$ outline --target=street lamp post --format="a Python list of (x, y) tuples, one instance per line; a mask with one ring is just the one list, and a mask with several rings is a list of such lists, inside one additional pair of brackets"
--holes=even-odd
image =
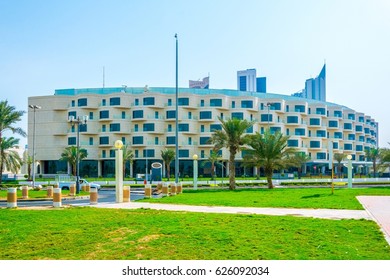
[(198, 156), (199, 155), (195, 154), (193, 156), (193, 186), (194, 190), (197, 190), (197, 185), (198, 169), (198, 164), (197, 159), (198, 161)]
[(347, 156), (348, 162), (348, 188), (352, 188), (352, 156), (350, 155)]
[(84, 117), (77, 116), (75, 119), (72, 115), (69, 119), (69, 123), (70, 122), (72, 126), (77, 125), (76, 149), (76, 194), (79, 194), (80, 190), (80, 178), (79, 174), (80, 154), (80, 125), (84, 125), (87, 123), (88, 117), (86, 116), (82, 116)]
[(32, 160), (32, 183), (33, 189), (35, 186), (35, 143), (36, 127), (36, 123), (35, 119), (36, 115), (36, 110), (42, 109), (41, 108), (41, 106), (35, 105), (29, 105), (29, 108), (33, 109), (33, 141), (32, 139), (33, 143)]
[(268, 109), (267, 117), (268, 127), (268, 131), (270, 128), (270, 106), (273, 104), (269, 102), (266, 104), (266, 105)]
[(115, 163), (116, 169), (115, 167), (116, 181), (116, 203), (120, 203), (123, 202), (123, 152), (122, 148), (124, 143), (120, 140), (116, 140), (114, 144), (115, 149), (116, 147), (115, 156), (116, 165)]
[(179, 153), (178, 144), (179, 140), (178, 139), (178, 106), (178, 38), (177, 34), (175, 34), (176, 44), (176, 88), (175, 103), (176, 101), (175, 107), (176, 111), (175, 122), (175, 183), (178, 184), (179, 180)]

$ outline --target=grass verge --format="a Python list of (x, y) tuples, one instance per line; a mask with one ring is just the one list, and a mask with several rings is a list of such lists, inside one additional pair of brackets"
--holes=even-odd
[(222, 259), (329, 260), (390, 259), (390, 249), (378, 227), (373, 221), (359, 220), (327, 220), (308, 218), (286, 217), (276, 217), (256, 215), (211, 214), (146, 210), (97, 209), (93, 208), (66, 208), (58, 210), (20, 210), (0, 209), (0, 259), (27, 260), (59, 259), (80, 260), (156, 259), (161, 260), (176, 259), (189, 260), (202, 259), (207, 260)]
[(286, 188), (274, 189), (242, 189), (233, 191), (217, 189), (206, 189), (194, 191), (186, 189), (183, 195), (179, 195), (167, 197), (160, 199), (145, 199), (139, 201), (148, 202), (196, 205), (217, 206), (229, 206), (252, 207), (279, 207), (302, 208), (316, 208), (339, 209), (364, 210), (356, 198), (356, 196), (363, 195), (390, 195), (390, 187), (380, 187), (376, 188), (365, 188), (347, 189), (345, 188), (335, 189), (333, 196), (329, 188), (298, 188), (290, 189)]

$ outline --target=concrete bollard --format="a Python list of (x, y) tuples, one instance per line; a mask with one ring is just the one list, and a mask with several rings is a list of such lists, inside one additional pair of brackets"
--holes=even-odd
[(52, 198), (53, 196), (53, 186), (47, 186), (47, 196), (48, 198)]
[(54, 186), (54, 188), (59, 188), (59, 183), (55, 183)]
[(130, 196), (130, 186), (124, 186), (123, 189), (123, 202), (129, 202), (131, 201)]
[(170, 186), (171, 190), (171, 194), (172, 196), (176, 195), (177, 190), (176, 183), (171, 183)]
[(181, 181), (177, 186), (177, 191), (176, 189), (177, 194), (181, 194), (183, 191), (183, 185)]
[(7, 191), (7, 208), (13, 208), (17, 207), (17, 189), (15, 188), (8, 188)]
[(76, 185), (75, 184), (71, 184), (70, 187), (69, 195), (71, 196), (75, 196), (76, 194)]
[(22, 186), (22, 199), (28, 199), (28, 193), (29, 189), (28, 191), (28, 186)]
[(61, 189), (59, 188), (54, 188), (53, 191), (53, 206), (56, 208), (62, 207), (62, 196)]
[(89, 183), (85, 185), (85, 190), (86, 192), (90, 192), (91, 190), (90, 183)]
[(164, 183), (162, 187), (162, 195), (164, 196), (168, 196), (169, 194), (169, 187), (167, 183)]
[(146, 184), (145, 187), (145, 193), (144, 197), (147, 198), (151, 198), (152, 194), (152, 191), (151, 184)]
[(91, 188), (90, 191), (90, 204), (92, 205), (96, 205), (98, 202), (98, 189), (96, 188)]

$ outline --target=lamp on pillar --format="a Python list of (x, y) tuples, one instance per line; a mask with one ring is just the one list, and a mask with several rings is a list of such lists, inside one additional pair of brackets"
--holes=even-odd
[(197, 159), (198, 161), (198, 156), (199, 155), (195, 154), (193, 156), (193, 184), (194, 190), (197, 190), (197, 185), (198, 169), (198, 164)]
[(348, 188), (352, 188), (352, 156), (350, 155), (347, 156), (348, 162)]
[(115, 157), (116, 165), (115, 163), (116, 185), (116, 203), (120, 203), (123, 202), (123, 152), (122, 148), (124, 143), (120, 140), (116, 140), (114, 144), (114, 146), (116, 149), (115, 153)]

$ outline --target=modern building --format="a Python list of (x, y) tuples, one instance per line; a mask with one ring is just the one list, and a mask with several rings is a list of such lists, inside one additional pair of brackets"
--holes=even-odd
[[(213, 132), (221, 128), (218, 117), (223, 119), (234, 118), (256, 120), (255, 124), (247, 133), (264, 132), (268, 127), (273, 131), (279, 131), (291, 137), (287, 144), (309, 155), (312, 159), (307, 168), (315, 168), (310, 172), (326, 172), (330, 147), (335, 152), (351, 154), (354, 165), (366, 166), (365, 149), (378, 145), (378, 123), (371, 117), (344, 106), (332, 103), (286, 95), (229, 90), (180, 88), (178, 101), (179, 139), (175, 139), (175, 88), (146, 88), (119, 87), (108, 88), (64, 89), (56, 90), (54, 95), (29, 97), (28, 103), (43, 107), (36, 112), (36, 135), (35, 144), (36, 158), (40, 165), (39, 173), (46, 174), (66, 173), (69, 169), (66, 163), (58, 160), (66, 147), (76, 145), (77, 127), (72, 126), (68, 119), (87, 116), (88, 122), (80, 127), (80, 146), (88, 151), (88, 158), (80, 163), (80, 176), (114, 176), (114, 142), (119, 139), (132, 148), (135, 156), (131, 176), (145, 172), (145, 163), (161, 162), (161, 151), (166, 148), (175, 149), (176, 140), (179, 146), (180, 172), (182, 177), (192, 176), (192, 156), (197, 153), (200, 162), (207, 160), (213, 147), (207, 142)], [(218, 167), (217, 174), (226, 173), (229, 153), (223, 148), (220, 152), (224, 162), (224, 168)], [(32, 145), (33, 114), (29, 110), (28, 143)], [(254, 174), (255, 170), (245, 169), (237, 164), (237, 176)], [(208, 174), (210, 170), (200, 165), (199, 175)], [(238, 161), (242, 160), (243, 153), (237, 155)], [(174, 163), (170, 172), (174, 175)]]
[(202, 81), (196, 80), (198, 81), (193, 80), (189, 80), (189, 88), (207, 89), (209, 89), (209, 77), (206, 77), (201, 80)]
[(311, 78), (306, 80), (305, 84), (305, 88), (301, 91), (293, 94), (295, 96), (305, 98), (322, 101), (326, 101), (326, 65), (325, 63), (319, 75), (315, 78)]
[(248, 70), (243, 70), (237, 71), (237, 90), (241, 91), (256, 92), (261, 92), (265, 93), (266, 91), (266, 77), (257, 77), (256, 70), (257, 69), (246, 69)]

